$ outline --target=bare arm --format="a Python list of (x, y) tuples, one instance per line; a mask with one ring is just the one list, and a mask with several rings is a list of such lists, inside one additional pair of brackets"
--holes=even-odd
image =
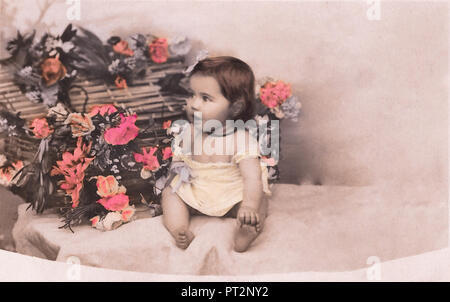
[(263, 188), (260, 165), (258, 158), (247, 158), (249, 159), (244, 159), (239, 162), (239, 166), (241, 174), (243, 178), (243, 199), (242, 206), (244, 206), (255, 209), (257, 211), (260, 205), (262, 196)]
[[(260, 166), (259, 158), (249, 157), (250, 158), (245, 158), (239, 161), (239, 167), (243, 180), (243, 200), (237, 215), (238, 221), (240, 225), (244, 224), (253, 225), (259, 228), (260, 217), (259, 217), (258, 213), (263, 196), (263, 191), (262, 174)], [(249, 134), (246, 133), (245, 151), (252, 153), (249, 149)]]

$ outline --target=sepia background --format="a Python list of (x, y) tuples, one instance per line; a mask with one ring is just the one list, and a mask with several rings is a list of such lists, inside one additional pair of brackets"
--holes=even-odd
[[(4, 47), (7, 40), (15, 35), (17, 29), (24, 31), (34, 28), (60, 33), (70, 21), (91, 30), (105, 40), (112, 35), (124, 35), (140, 32), (169, 37), (184, 35), (195, 41), (195, 47), (208, 50), (211, 55), (232, 55), (244, 60), (252, 67), (257, 78), (268, 76), (291, 83), (294, 95), (298, 96), (302, 104), (302, 112), (298, 122), (282, 121), (282, 160), (280, 164), (282, 183), (354, 186), (391, 184), (400, 186), (407, 185), (448, 191), (448, 123), (449, 17), (448, 4), (444, 2), (382, 2), (380, 20), (369, 20), (367, 16), (368, 4), (364, 1), (345, 2), (257, 1), (95, 1), (81, 0), (81, 20), (69, 21), (66, 16), (67, 1), (2, 1), (1, 15), (2, 57), (7, 56)], [(9, 213), (17, 208), (13, 202), (9, 212), (1, 199), (0, 226), (13, 219)]]
[[(299, 123), (284, 123), (282, 175), (284, 182), (347, 185), (364, 185), (385, 182), (447, 182), (448, 114), (448, 10), (445, 2), (381, 2), (380, 20), (369, 20), (366, 13), (370, 7), (365, 1), (319, 2), (285, 1), (276, 2), (244, 1), (122, 1), (81, 0), (81, 21), (72, 21), (93, 31), (105, 40), (111, 35), (126, 35), (136, 32), (148, 32), (159, 36), (172, 37), (179, 34), (187, 36), (198, 43), (197, 47), (207, 49), (211, 55), (233, 55), (249, 63), (258, 78), (269, 76), (290, 82), (304, 106)], [(66, 16), (68, 6), (65, 1), (35, 0), (3, 1), (2, 32), (3, 40), (15, 35), (16, 28), (25, 31), (34, 28), (60, 33), (69, 21)], [(52, 4), (45, 10), (45, 3)]]

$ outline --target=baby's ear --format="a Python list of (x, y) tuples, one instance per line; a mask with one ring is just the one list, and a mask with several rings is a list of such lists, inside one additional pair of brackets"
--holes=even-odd
[(233, 118), (237, 117), (238, 116), (244, 111), (245, 107), (245, 102), (243, 99), (239, 99), (231, 104), (230, 111)]

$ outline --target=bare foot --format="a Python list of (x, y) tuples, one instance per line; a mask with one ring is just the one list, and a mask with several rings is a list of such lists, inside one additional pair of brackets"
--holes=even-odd
[(251, 226), (246, 224), (242, 224), (241, 226), (238, 226), (235, 234), (234, 241), (234, 250), (237, 252), (244, 252), (248, 249), (250, 245), (256, 238), (259, 234), (259, 232), (257, 231), (255, 226)]
[(195, 237), (193, 233), (191, 231), (184, 229), (182, 229), (175, 232), (175, 236), (174, 237), (176, 242), (176, 246), (182, 249), (186, 249), (190, 244), (194, 238)]

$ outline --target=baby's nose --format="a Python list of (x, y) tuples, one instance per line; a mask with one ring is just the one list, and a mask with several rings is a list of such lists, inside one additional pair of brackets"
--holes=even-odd
[(202, 103), (200, 98), (196, 97), (193, 97), (191, 100), (190, 105), (193, 110), (198, 111), (200, 108)]

